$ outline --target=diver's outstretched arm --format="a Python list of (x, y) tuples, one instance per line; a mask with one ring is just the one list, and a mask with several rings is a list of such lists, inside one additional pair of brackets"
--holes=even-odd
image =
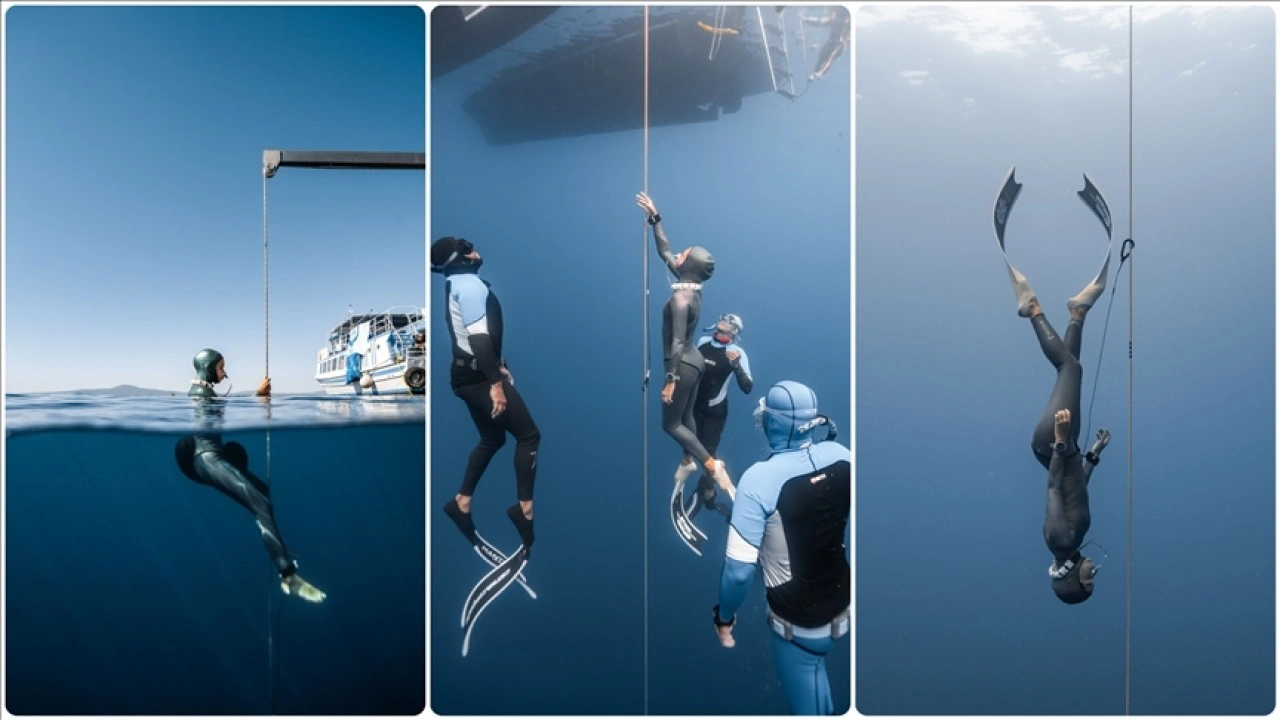
[(646, 193), (642, 192), (636, 196), (638, 205), (647, 212), (649, 216), (648, 221), (654, 229), (655, 242), (659, 256), (673, 274), (677, 272), (676, 256), (672, 253), (670, 244), (661, 224), (661, 217), (651, 198)]
[(1084, 480), (1087, 485), (1091, 476), (1092, 471), (1100, 461), (1100, 454), (1105, 447), (1109, 444), (1111, 436), (1107, 429), (1103, 428), (1098, 431), (1095, 443), (1091, 450), (1085, 454), (1085, 459), (1083, 463), (1083, 474)]

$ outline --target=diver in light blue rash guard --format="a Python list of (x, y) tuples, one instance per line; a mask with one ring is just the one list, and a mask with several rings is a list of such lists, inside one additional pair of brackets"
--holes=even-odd
[[(824, 659), (836, 640), (850, 632), (850, 571), (844, 540), (849, 517), (851, 478), (850, 450), (835, 441), (835, 424), (817, 412), (816, 396), (809, 387), (792, 380), (774, 384), (755, 411), (773, 454), (744, 472), (738, 484), (720, 584), (719, 602), (713, 609), (713, 619), (721, 645), (733, 648), (735, 616), (751, 584), (757, 561), (761, 564), (766, 589), (767, 621), (773, 635), (775, 666), (794, 715), (832, 714), (834, 710)], [(827, 425), (827, 439), (816, 443), (813, 436), (818, 425)]]

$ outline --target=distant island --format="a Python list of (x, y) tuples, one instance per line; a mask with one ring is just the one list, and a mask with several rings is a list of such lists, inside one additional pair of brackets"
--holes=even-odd
[(78, 392), (89, 394), (125, 396), (134, 396), (169, 395), (175, 392), (171, 390), (163, 390), (151, 388), (144, 388), (128, 384), (122, 384), (111, 388), (89, 389), (78, 390)]
[[(185, 388), (181, 390), (166, 390), (140, 387), (128, 384), (122, 384), (109, 388), (99, 388), (41, 392), (32, 394), (46, 395), (69, 394), (81, 394), (116, 397), (146, 397), (179, 395), (186, 396), (187, 392)], [(231, 397), (242, 396), (253, 396), (255, 392), (253, 389), (230, 393)], [(286, 393), (273, 393), (273, 395), (279, 396)]]

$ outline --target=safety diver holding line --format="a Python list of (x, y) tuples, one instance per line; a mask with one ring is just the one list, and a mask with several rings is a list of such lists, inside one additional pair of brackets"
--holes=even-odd
[[(748, 395), (754, 387), (746, 352), (737, 342), (744, 323), (740, 316), (730, 313), (722, 315), (715, 324), (703, 329), (712, 333), (698, 339), (698, 348), (704, 360), (704, 372), (699, 382), (697, 395), (694, 404), (694, 417), (698, 439), (711, 455), (717, 452), (728, 414), (728, 393), (730, 376), (734, 378), (741, 392)], [(713, 478), (704, 472), (701, 476), (696, 492), (686, 505), (686, 514), (692, 519), (702, 507), (709, 507), (728, 517), (730, 512), (727, 506), (715, 502), (716, 488)]]
[[(478, 617), (512, 582), (519, 582), (533, 598), (537, 595), (525, 584), (523, 573), (534, 539), (533, 498), (540, 433), (503, 359), (503, 310), (490, 285), (476, 274), (484, 261), (472, 242), (449, 236), (438, 239), (431, 247), (431, 271), (445, 276), (445, 320), (451, 339), (450, 385), (455, 395), (464, 402), (480, 437), (468, 460), (458, 492), (442, 509), (492, 569), (474, 588), (464, 604), (462, 623), (465, 632), (462, 654), (467, 655), (471, 632)], [(471, 511), (472, 497), (479, 480), (497, 451), (505, 444), (508, 432), (517, 440), (514, 459), (517, 501), (506, 512), (519, 534), (522, 544), (508, 557), (478, 534)]]
[[(322, 602), (327, 595), (298, 575), (298, 564), (287, 548), (275, 520), (270, 497), (270, 487), (248, 468), (248, 453), (239, 442), (223, 443), (221, 433), (203, 432), (180, 438), (175, 447), (175, 459), (182, 473), (195, 482), (212, 487), (226, 495), (253, 514), (265, 547), (278, 571), (282, 590), (314, 603)], [(225, 359), (217, 350), (205, 349), (195, 355), (193, 362), (196, 372), (187, 395), (198, 402), (197, 415), (209, 427), (221, 416), (223, 402), (214, 389), (218, 383), (230, 378), (225, 371)], [(255, 393), (257, 397), (268, 398), (271, 390), (270, 378), (264, 378)]]
[(636, 195), (637, 205), (648, 213), (648, 222), (653, 228), (657, 252), (677, 280), (671, 287), (672, 293), (663, 308), (662, 338), (665, 375), (661, 393), (663, 429), (682, 447), (684, 455), (675, 475), (675, 483), (670, 505), (671, 519), (681, 540), (697, 554), (702, 555), (699, 547), (706, 537), (689, 519), (684, 506), (683, 487), (689, 475), (701, 466), (711, 475), (720, 489), (733, 498), (736, 491), (721, 461), (713, 457), (698, 439), (694, 417), (694, 400), (704, 368), (703, 356), (693, 342), (700, 315), (702, 284), (714, 274), (714, 257), (701, 246), (692, 246), (677, 254), (673, 254), (656, 206), (645, 192)]
[[(711, 614), (721, 646), (735, 647), (733, 632), (737, 613), (750, 589), (757, 562), (761, 565), (766, 592), (768, 625), (771, 629), (776, 670), (794, 715), (833, 714), (833, 703), (824, 659), (836, 641), (850, 632), (850, 570), (845, 543), (851, 496), (850, 450), (836, 441), (836, 425), (819, 413), (816, 396), (808, 386), (789, 380), (775, 384), (759, 402), (755, 415), (771, 450), (770, 456), (747, 469), (741, 476), (731, 518), (717, 604)], [(825, 440), (815, 439), (818, 426), (826, 425)]]
[[(1056, 369), (1056, 380), (1044, 411), (1033, 432), (1032, 449), (1038, 462), (1048, 471), (1046, 512), (1043, 528), (1044, 541), (1055, 559), (1048, 571), (1051, 588), (1061, 601), (1068, 604), (1077, 604), (1091, 597), (1099, 565), (1092, 559), (1081, 554), (1082, 544), (1091, 524), (1087, 487), (1092, 473), (1111, 437), (1106, 429), (1099, 429), (1093, 448), (1082, 456), (1079, 447), (1082, 368), (1079, 358), (1085, 316), (1105, 288), (1111, 244), (1101, 270), (1090, 284), (1067, 303), (1070, 319), (1063, 337), (1058, 336), (1045, 315), (1026, 277), (1010, 264), (1004, 245), (1004, 232), (1009, 214), (1021, 188), (1011, 168), (997, 201), (994, 215), (997, 238), (1006, 262), (1017, 301), (1018, 316), (1029, 318), (1042, 352)], [(1086, 188), (1077, 194), (1102, 222), (1110, 240), (1111, 220), (1105, 201), (1086, 176)]]

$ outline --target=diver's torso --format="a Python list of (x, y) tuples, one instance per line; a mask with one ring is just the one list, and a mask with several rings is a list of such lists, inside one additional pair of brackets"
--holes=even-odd
[[(703, 367), (702, 356), (693, 341), (697, 332), (701, 305), (701, 295), (700, 291), (676, 290), (688, 294), (689, 299), (681, 308), (676, 304), (674, 295), (664, 306), (663, 321), (664, 359), (670, 360), (674, 341), (679, 340), (683, 342), (681, 361), (700, 369)], [(673, 313), (684, 313), (684, 331), (681, 338), (674, 338), (674, 322)]]
[(734, 348), (707, 339), (698, 349), (704, 363), (703, 373), (700, 381), (695, 408), (696, 413), (709, 417), (722, 418), (728, 415), (728, 390), (733, 371), (733, 367), (727, 356), (727, 351)]
[(488, 283), (472, 273), (460, 273), (447, 276), (445, 283), (445, 321), (451, 337), (452, 358), (467, 363), (462, 366), (451, 362), (451, 383), (455, 387), (485, 380), (483, 371), (470, 367), (475, 358), (470, 339), (471, 333), (488, 333), (496, 358), (502, 358), (503, 324), (501, 304)]
[(803, 627), (817, 627), (829, 622), (850, 605), (850, 571), (844, 541), (849, 514), (851, 465), (849, 450), (836, 442), (821, 442), (803, 450), (777, 453), (756, 466), (767, 473), (766, 497), (775, 498), (772, 512), (767, 515), (760, 556), (769, 607), (781, 617)]

